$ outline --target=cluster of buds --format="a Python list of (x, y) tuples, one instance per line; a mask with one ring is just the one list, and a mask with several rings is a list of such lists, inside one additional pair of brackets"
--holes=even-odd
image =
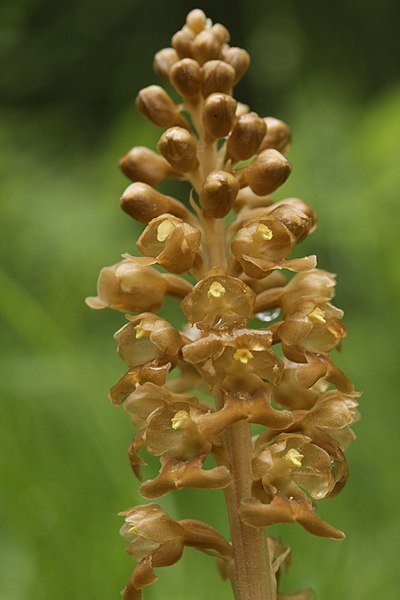
[[(271, 600), (290, 598), (278, 592), (279, 573), (288, 562), (289, 551), (278, 540), (264, 539), (264, 527), (277, 523), (296, 522), (314, 535), (341, 540), (343, 533), (317, 516), (314, 501), (336, 495), (348, 478), (344, 452), (354, 436), (350, 427), (357, 416), (357, 394), (347, 376), (334, 364), (328, 353), (339, 347), (345, 334), (341, 310), (332, 305), (336, 276), (316, 267), (316, 256), (292, 257), (292, 251), (317, 227), (315, 211), (297, 197), (274, 202), (271, 194), (286, 181), (292, 168), (284, 155), (290, 147), (290, 130), (281, 120), (260, 116), (232, 97), (232, 90), (250, 65), (247, 51), (229, 45), (229, 33), (222, 24), (212, 24), (199, 9), (190, 12), (182, 29), (172, 37), (172, 46), (155, 54), (155, 71), (183, 98), (178, 105), (162, 87), (152, 85), (140, 91), (135, 102), (139, 112), (163, 130), (156, 151), (136, 146), (119, 162), (123, 172), (132, 182), (120, 198), (123, 211), (146, 226), (136, 243), (141, 256), (123, 255), (123, 260), (99, 272), (98, 295), (86, 301), (94, 309), (107, 307), (128, 313), (127, 322), (115, 335), (119, 353), (129, 370), (110, 391), (112, 403), (125, 405), (137, 432), (129, 448), (130, 465), (141, 482), (140, 493), (152, 501), (177, 488), (224, 488), (233, 537), (229, 542), (207, 524), (189, 519), (174, 521), (155, 503), (141, 505), (120, 514), (126, 518), (121, 533), (129, 540), (128, 552), (138, 563), (124, 591), (124, 600), (139, 600), (143, 588), (158, 579), (153, 569), (178, 562), (186, 545), (215, 556), (221, 574), (231, 580), (236, 600)], [(188, 322), (181, 331), (156, 314), (167, 295), (177, 299)], [(190, 196), (182, 201), (159, 192), (155, 187), (168, 177), (190, 182)], [(160, 470), (156, 477), (142, 481), (143, 452), (160, 458)], [(305, 600), (314, 597), (308, 589), (290, 597)], [(253, 437), (250, 423), (264, 426), (263, 432)]]

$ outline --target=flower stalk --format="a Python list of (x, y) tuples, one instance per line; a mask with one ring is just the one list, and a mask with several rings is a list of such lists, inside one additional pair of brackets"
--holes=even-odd
[[(180, 488), (224, 489), (231, 530), (229, 541), (205, 523), (191, 519), (173, 520), (153, 501), (121, 513), (125, 520), (121, 533), (128, 541), (127, 551), (137, 563), (123, 593), (125, 600), (140, 600), (143, 588), (158, 580), (155, 569), (177, 563), (186, 547), (193, 547), (216, 558), (222, 576), (231, 580), (235, 600), (309, 600), (314, 597), (309, 589), (288, 597), (279, 592), (280, 573), (288, 566), (290, 550), (265, 533), (270, 524), (296, 522), (312, 534), (339, 540), (344, 534), (317, 516), (315, 501), (336, 495), (348, 478), (344, 452), (354, 436), (350, 426), (355, 419), (358, 395), (348, 377), (336, 367), (330, 355), (345, 335), (342, 311), (331, 304), (334, 294), (335, 276), (316, 267), (316, 256), (291, 257), (294, 248), (316, 229), (315, 211), (297, 197), (274, 202), (272, 195), (288, 178), (292, 169), (285, 155), (291, 145), (288, 125), (272, 117), (262, 118), (233, 97), (233, 89), (250, 65), (247, 51), (229, 45), (229, 33), (222, 24), (213, 24), (199, 9), (190, 12), (182, 29), (172, 37), (172, 46), (155, 54), (155, 71), (183, 98), (178, 105), (162, 87), (154, 84), (140, 91), (135, 102), (140, 113), (163, 130), (156, 150), (134, 146), (120, 161), (121, 170), (132, 182), (120, 198), (123, 211), (146, 226), (136, 243), (140, 256), (124, 253), (123, 260), (100, 271), (97, 296), (86, 299), (93, 309), (109, 307), (126, 313), (127, 322), (115, 335), (117, 350), (129, 369), (109, 392), (112, 403), (125, 406), (137, 431), (128, 451), (132, 471), (141, 480), (140, 493), (150, 501)], [(157, 314), (168, 295), (178, 300), (187, 323), (181, 331)], [(189, 182), (191, 193), (184, 201), (166, 195), (155, 188), (168, 177)], [(145, 452), (160, 459), (160, 472), (152, 479), (141, 481)], [(264, 428), (253, 437), (252, 423)], [(215, 467), (205, 467), (207, 457), (214, 459)]]

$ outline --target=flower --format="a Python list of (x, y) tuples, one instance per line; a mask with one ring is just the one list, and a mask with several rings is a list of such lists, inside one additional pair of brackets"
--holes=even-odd
[(189, 321), (200, 329), (225, 329), (234, 325), (243, 325), (252, 317), (255, 299), (255, 294), (244, 282), (237, 278), (229, 276), (221, 269), (216, 268), (206, 274), (204, 278), (195, 285), (193, 289), (184, 299), (181, 304), (181, 308)]

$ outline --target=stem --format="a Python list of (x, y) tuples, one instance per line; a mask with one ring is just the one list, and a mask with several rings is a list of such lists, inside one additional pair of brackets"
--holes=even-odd
[(276, 581), (271, 562), (266, 536), (263, 529), (250, 527), (243, 523), (240, 518), (240, 505), (242, 500), (251, 496), (252, 471), (251, 467), (252, 447), (249, 424), (245, 421), (241, 421), (229, 427), (224, 433), (224, 443), (230, 459), (230, 467), (233, 479), (232, 484), (226, 488), (225, 494), (231, 530), (231, 537), (234, 555), (235, 571), (232, 577), (232, 586), (236, 600), (276, 600)]
[[(277, 596), (275, 575), (273, 571), (266, 537), (263, 529), (250, 527), (243, 523), (240, 517), (240, 508), (242, 500), (251, 497), (252, 473), (252, 444), (249, 424), (245, 421), (240, 421), (227, 428), (223, 434), (224, 445), (228, 455), (233, 482), (225, 489), (225, 495), (231, 531), (231, 538), (234, 557), (234, 568), (230, 574), (235, 600), (276, 600)], [(202, 240), (208, 269), (216, 266), (227, 270), (228, 262), (224, 218), (208, 218), (200, 214), (199, 218), (203, 232)], [(215, 141), (206, 140), (201, 118), (202, 103), (188, 107), (199, 136), (198, 148), (199, 172), (203, 183), (209, 172), (217, 168), (218, 155)], [(217, 392), (216, 398), (220, 409), (223, 405), (222, 396)], [(200, 189), (200, 183), (196, 182)]]

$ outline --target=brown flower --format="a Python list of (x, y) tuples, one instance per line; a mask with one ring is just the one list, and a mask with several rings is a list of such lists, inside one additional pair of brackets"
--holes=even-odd
[(118, 343), (117, 350), (124, 361), (129, 367), (133, 368), (142, 367), (148, 363), (157, 366), (164, 365), (168, 363), (175, 365), (182, 342), (180, 334), (165, 320), (150, 313), (144, 313), (135, 317), (128, 317), (129, 323), (123, 326), (114, 336)]
[(227, 275), (222, 269), (215, 268), (211, 271), (200, 281), (194, 287), (181, 303), (181, 307), (185, 315), (191, 323), (196, 325), (199, 329), (223, 329), (233, 326), (243, 325), (252, 317), (255, 298), (254, 292), (241, 280)]
[(311, 501), (300, 488), (304, 489), (314, 498), (319, 499), (328, 495), (333, 489), (336, 483), (332, 470), (332, 459), (326, 451), (312, 443), (311, 439), (304, 434), (279, 434), (272, 442), (264, 443), (262, 435), (256, 442), (256, 455), (253, 461), (253, 497), (243, 502), (241, 512), (242, 518), (247, 524), (258, 527), (280, 522), (297, 522), (310, 532), (316, 535), (341, 539), (343, 534), (326, 523), (315, 514)]
[(199, 250), (201, 238), (201, 234), (199, 230), (178, 218), (170, 214), (164, 214), (152, 219), (137, 241), (136, 245), (141, 253), (147, 257), (153, 257), (158, 264), (168, 270), (174, 273), (183, 273), (191, 269), (193, 266)]
[(131, 312), (156, 311), (162, 306), (168, 286), (167, 282), (163, 275), (150, 267), (142, 265), (133, 259), (122, 261), (110, 267), (103, 268), (100, 272), (97, 287), (99, 296), (86, 298), (86, 302), (91, 308), (100, 309), (108, 307), (118, 310)]
[(159, 505), (153, 503), (137, 506), (121, 513), (125, 521), (120, 533), (129, 541), (127, 551), (138, 563), (123, 593), (124, 600), (139, 600), (141, 596), (140, 590), (154, 582), (158, 579), (154, 569), (175, 564), (181, 557), (185, 546), (193, 547), (215, 557), (229, 565), (232, 558), (232, 550), (227, 541), (213, 528), (199, 521), (189, 519), (175, 521), (164, 512)]
[(185, 345), (182, 349), (184, 360), (194, 365), (209, 384), (223, 386), (225, 379), (229, 376), (238, 382), (237, 386), (246, 386), (246, 378), (253, 374), (261, 379), (269, 381), (275, 384), (279, 381), (283, 364), (271, 350), (272, 334), (269, 330), (235, 329), (230, 331), (217, 333), (210, 333), (191, 343)]
[(338, 309), (328, 302), (323, 299), (308, 297), (303, 297), (296, 302), (292, 307), (288, 314), (285, 309), (281, 311), (284, 319), (277, 332), (280, 340), (286, 345), (291, 345), (300, 346), (307, 351), (316, 353), (329, 352), (339, 344), (342, 338), (346, 335), (346, 331), (341, 319), (343, 315), (343, 311)]
[(310, 270), (315, 267), (315, 256), (298, 259), (287, 260), (296, 242), (296, 238), (282, 221), (267, 215), (266, 217), (247, 221), (237, 233), (232, 243), (232, 253), (241, 266), (244, 272), (250, 277), (258, 279), (265, 277), (271, 270), (284, 268), (296, 271)]

